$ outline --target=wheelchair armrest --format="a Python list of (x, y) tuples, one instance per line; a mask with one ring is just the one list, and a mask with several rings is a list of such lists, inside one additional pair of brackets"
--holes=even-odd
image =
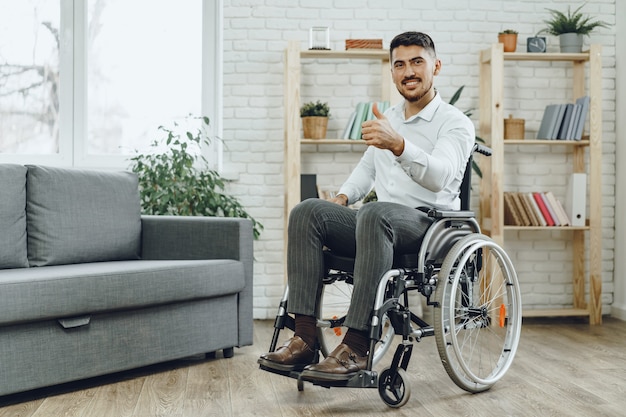
[(429, 217), (438, 218), (436, 219), (443, 218), (461, 218), (474, 217), (476, 214), (472, 211), (462, 210), (442, 210), (430, 207), (421, 206), (416, 209), (428, 214)]

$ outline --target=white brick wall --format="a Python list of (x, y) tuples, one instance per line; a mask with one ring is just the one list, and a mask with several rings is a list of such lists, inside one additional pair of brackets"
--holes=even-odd
[[(478, 107), (478, 52), (497, 40), (498, 30), (512, 28), (519, 31), (518, 50), (525, 50), (525, 39), (539, 31), (548, 15), (545, 6), (565, 11), (570, 1), (497, 1), (493, 0), (420, 2), (401, 0), (376, 1), (372, 0), (224, 0), (224, 169), (238, 175), (230, 190), (265, 227), (261, 239), (255, 242), (254, 318), (273, 318), (283, 289), (283, 52), (289, 40), (301, 40), (303, 49), (308, 46), (308, 31), (311, 26), (329, 26), (332, 49), (343, 49), (345, 38), (382, 38), (386, 48), (393, 36), (405, 30), (419, 30), (429, 33), (434, 39), (443, 67), (435, 85), (447, 101), (461, 84), (467, 86), (457, 106), (463, 110)], [(565, 232), (521, 232), (506, 233), (506, 247), (519, 272), (526, 308), (568, 306), (572, 302), (570, 234)], [(359, 101), (379, 98), (380, 75), (377, 65), (344, 61), (303, 67), (302, 99), (329, 101), (332, 114), (329, 136), (336, 136), (343, 128), (355, 104)], [(586, 39), (586, 43), (601, 43), (603, 47), (603, 231), (603, 304), (606, 313), (613, 299), (615, 188), (615, 31), (603, 29)], [(526, 135), (530, 138), (535, 134), (545, 105), (572, 99), (568, 82), (572, 70), (565, 64), (506, 63), (505, 114), (526, 119)], [(521, 147), (507, 152), (507, 188), (524, 190), (551, 189), (560, 199), (564, 198), (572, 154), (547, 147)], [(318, 173), (319, 184), (338, 187), (358, 159), (363, 148), (356, 146), (308, 146), (303, 149), (301, 170), (305, 173)], [(615, 23), (615, 0), (589, 0), (582, 10), (610, 23)], [(548, 51), (558, 51), (558, 39), (548, 36)], [(479, 113), (475, 109), (472, 119), (477, 123)]]

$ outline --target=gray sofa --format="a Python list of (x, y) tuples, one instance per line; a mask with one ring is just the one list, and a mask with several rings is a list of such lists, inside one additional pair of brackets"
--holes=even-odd
[(174, 359), (222, 350), (225, 357), (232, 356), (234, 347), (252, 344), (252, 290), (253, 238), (252, 225), (249, 220), (236, 218), (158, 216), (141, 216), (137, 177), (130, 172), (112, 172), (3, 164), (0, 168), (0, 396), (129, 369)]

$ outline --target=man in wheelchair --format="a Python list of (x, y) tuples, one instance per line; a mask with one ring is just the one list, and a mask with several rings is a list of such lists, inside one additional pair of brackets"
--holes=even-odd
[[(392, 267), (394, 252), (416, 252), (432, 220), (416, 207), (427, 206), (445, 210), (459, 209), (459, 188), (476, 139), (473, 123), (457, 108), (443, 101), (434, 85), (434, 78), (441, 71), (442, 63), (437, 57), (433, 41), (426, 33), (408, 32), (398, 35), (390, 42), (390, 58), (392, 78), (404, 100), (382, 114), (374, 107), (375, 120), (362, 123), (362, 136), (368, 146), (362, 158), (335, 198), (330, 200), (308, 199), (297, 205), (290, 214), (288, 229), (287, 267), (289, 291), (288, 311), (295, 315), (295, 335), (274, 351), (262, 355), (259, 361), (264, 367), (282, 371), (302, 371), (301, 379), (311, 381), (339, 381), (348, 379), (367, 367), (367, 356), (370, 345), (368, 329), (378, 283), (382, 275)], [(349, 328), (341, 344), (321, 362), (315, 364), (316, 328), (316, 307), (325, 271), (323, 251), (325, 247), (336, 253), (355, 258), (353, 295), (344, 325)], [(363, 198), (372, 188), (376, 190), (378, 201), (365, 204), (358, 211), (347, 207)]]

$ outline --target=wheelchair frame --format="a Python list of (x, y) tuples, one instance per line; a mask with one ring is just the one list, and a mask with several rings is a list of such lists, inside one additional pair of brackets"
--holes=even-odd
[[(418, 253), (398, 258), (392, 269), (383, 274), (378, 285), (370, 323), (370, 351), (366, 368), (348, 379), (339, 381), (309, 381), (316, 385), (327, 387), (378, 388), (381, 399), (390, 407), (402, 407), (411, 396), (406, 373), (412, 352), (413, 341), (419, 342), (422, 337), (435, 336), (442, 364), (453, 381), (461, 388), (470, 392), (481, 392), (490, 388), (508, 371), (516, 352), (521, 330), (521, 299), (517, 277), (511, 261), (502, 248), (482, 233), (473, 213), (469, 210), (453, 211), (419, 207), (434, 220), (424, 237)], [(325, 256), (326, 275), (322, 292), (337, 282), (352, 283), (352, 269), (344, 266), (350, 261), (327, 252)], [(314, 361), (318, 361), (320, 352), (326, 357), (332, 350), (326, 342), (325, 330), (342, 328), (344, 317), (321, 317), (324, 301), (323, 292), (318, 301), (318, 344)], [(279, 306), (269, 351), (275, 351), (281, 329), (295, 330), (295, 320), (287, 313), (288, 285)], [(409, 291), (419, 291), (426, 299), (426, 304), (435, 309), (435, 320), (432, 326), (409, 310)], [(390, 365), (379, 374), (373, 367), (386, 354), (394, 335), (400, 335), (402, 340), (397, 347)], [(303, 379), (298, 371), (278, 371), (260, 364), (261, 369), (298, 379), (298, 390), (303, 390)], [(484, 361), (494, 360), (491, 369), (484, 369), (483, 358), (475, 358), (484, 343), (489, 357)], [(491, 150), (476, 145), (474, 150), (483, 153)], [(471, 345), (472, 353), (465, 352), (466, 344)]]

